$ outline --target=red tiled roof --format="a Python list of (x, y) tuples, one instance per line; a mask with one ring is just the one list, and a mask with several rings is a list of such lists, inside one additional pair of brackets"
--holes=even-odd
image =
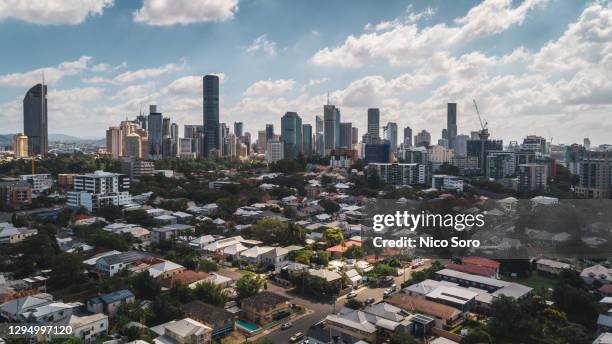
[(612, 294), (612, 284), (607, 284), (603, 286), (598, 290), (602, 293), (607, 294)]
[(446, 268), (453, 270), (467, 273), (472, 274), (488, 277), (495, 276), (495, 270), (487, 267), (475, 265), (469, 265), (463, 264), (463, 265), (451, 263), (446, 265)]
[(463, 258), (463, 263), (466, 264), (481, 266), (494, 269), (498, 269), (500, 265), (500, 263), (494, 260), (488, 259), (489, 258), (477, 257), (465, 257), (467, 258)]
[(347, 241), (343, 244), (338, 245), (327, 248), (326, 252), (339, 253), (343, 253), (349, 248), (353, 246), (361, 246), (361, 243), (357, 241), (350, 240), (348, 241)]

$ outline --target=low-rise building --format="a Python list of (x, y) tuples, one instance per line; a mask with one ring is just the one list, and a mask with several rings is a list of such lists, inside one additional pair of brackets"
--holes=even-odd
[(0, 224), (0, 244), (14, 244), (22, 241), (29, 237), (37, 234), (39, 232), (35, 229), (32, 229), (20, 227), (15, 227), (9, 223), (4, 222)]
[(159, 336), (153, 340), (155, 343), (172, 344), (207, 344), (212, 342), (212, 329), (204, 324), (190, 318), (185, 318), (181, 320), (175, 320), (149, 328)]
[(103, 313), (111, 316), (115, 315), (119, 308), (122, 304), (131, 303), (135, 302), (135, 297), (133, 293), (127, 289), (123, 289), (118, 291), (93, 298), (87, 301), (87, 310), (93, 313)]
[(549, 259), (542, 258), (536, 261), (536, 268), (538, 272), (550, 275), (557, 275), (564, 270), (568, 270), (571, 269), (571, 264), (558, 261)]
[(262, 325), (281, 319), (289, 315), (290, 313), (289, 299), (287, 297), (274, 293), (268, 291), (264, 291), (241, 301), (242, 317), (247, 321)]
[(446, 191), (450, 190), (458, 192), (463, 192), (463, 184), (464, 184), (463, 180), (456, 176), (436, 174), (432, 176), (432, 188)]
[(92, 314), (73, 314), (69, 320), (69, 324), (72, 328), (72, 335), (82, 340), (89, 342), (108, 334), (109, 318), (107, 315), (100, 313), (94, 313)]
[(187, 316), (208, 326), (212, 329), (211, 335), (213, 339), (218, 339), (224, 337), (234, 331), (234, 325), (236, 318), (236, 316), (222, 308), (218, 307), (199, 301), (193, 301), (183, 305), (182, 309)]
[(612, 269), (605, 267), (601, 265), (594, 265), (594, 266), (583, 269), (580, 275), (583, 280), (588, 284), (592, 284), (597, 281), (601, 284), (610, 284), (612, 281)]

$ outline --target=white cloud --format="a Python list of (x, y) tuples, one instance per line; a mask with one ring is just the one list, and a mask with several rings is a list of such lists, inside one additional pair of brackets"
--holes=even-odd
[(327, 77), (322, 77), (324, 78), (316, 79), (312, 79), (308, 81), (308, 86), (313, 86), (325, 83), (329, 80)]
[(267, 35), (263, 34), (255, 39), (247, 48), (246, 51), (250, 53), (254, 53), (260, 51), (273, 57), (276, 53), (276, 42), (270, 41), (267, 39)]
[(140, 22), (156, 26), (170, 26), (179, 24), (184, 25), (196, 23), (226, 21), (233, 18), (238, 9), (238, 0), (144, 0), (142, 7), (133, 13), (133, 18), (135, 22)]
[(285, 79), (273, 80), (267, 79), (269, 80), (261, 80), (254, 83), (250, 86), (247, 89), (242, 95), (249, 97), (256, 96), (276, 96), (284, 93), (293, 89), (295, 82), (293, 79)]
[(129, 83), (143, 79), (155, 78), (166, 74), (183, 70), (185, 66), (185, 60), (181, 64), (169, 63), (163, 66), (154, 68), (148, 68), (124, 72), (112, 78), (107, 78), (96, 76), (97, 77), (84, 78), (82, 81), (86, 83), (99, 84), (103, 83), (116, 84), (122, 84)]
[(92, 72), (111, 72), (126, 68), (128, 63), (124, 62), (123, 62), (118, 65), (114, 66), (104, 63), (97, 64), (91, 67)]
[(455, 19), (455, 26), (448, 26), (444, 24), (438, 24), (420, 29), (416, 23), (410, 21), (416, 18), (409, 16), (404, 19), (381, 23), (377, 25), (367, 25), (366, 29), (375, 31), (364, 33), (359, 36), (349, 36), (342, 45), (334, 48), (327, 47), (317, 52), (310, 61), (315, 64), (325, 66), (337, 66), (347, 68), (358, 68), (375, 59), (383, 59), (394, 65), (417, 64), (428, 60), (432, 55), (458, 44), (467, 42), (482, 37), (499, 33), (514, 25), (520, 25), (530, 10), (546, 3), (548, 0), (526, 0), (517, 7), (512, 7), (512, 0), (486, 0), (471, 9), (466, 16)]
[(48, 25), (57, 25), (68, 24), (72, 25), (79, 24), (85, 21), (88, 16), (102, 15), (105, 8), (114, 6), (114, 0), (56, 0), (52, 1), (30, 0), (0, 0), (0, 21), (9, 18), (14, 18), (35, 24)]
[(28, 72), (18, 73), (13, 73), (4, 75), (0, 75), (0, 86), (17, 87), (29, 87), (41, 82), (43, 74), (44, 72), (45, 84), (54, 85), (64, 77), (78, 74), (86, 70), (92, 58), (89, 56), (81, 56), (77, 61), (69, 61), (60, 63), (57, 67), (48, 67), (36, 69)]

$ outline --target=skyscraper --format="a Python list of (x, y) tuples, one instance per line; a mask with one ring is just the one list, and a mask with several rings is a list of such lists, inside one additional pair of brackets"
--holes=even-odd
[(324, 131), (324, 121), (322, 117), (320, 116), (315, 116), (315, 125), (316, 133), (323, 133)]
[(281, 118), (281, 141), (283, 142), (284, 158), (289, 159), (295, 159), (302, 151), (302, 121), (299, 115), (295, 112), (288, 112)]
[(447, 103), (447, 137), (449, 144), (449, 148), (454, 148), (454, 142), (457, 135), (457, 126), (456, 122), (457, 116), (457, 103)]
[(328, 154), (331, 150), (336, 148), (340, 146), (340, 111), (333, 105), (324, 105), (324, 134), (325, 150), (325, 154)]
[(412, 130), (409, 126), (404, 128), (404, 138), (403, 142), (405, 146), (410, 147), (412, 146)]
[(207, 75), (203, 77), (203, 99), (204, 103), (203, 114), (204, 136), (204, 141), (203, 156), (208, 157), (211, 149), (219, 149), (219, 78), (215, 75)]
[(345, 122), (340, 124), (340, 143), (339, 147), (342, 148), (351, 148), (352, 146), (352, 123), (350, 122)]
[(13, 151), (15, 158), (21, 158), (28, 157), (29, 154), (28, 149), (28, 137), (21, 133), (19, 133), (14, 136), (13, 143)]
[(117, 159), (121, 156), (123, 151), (121, 130), (118, 126), (113, 126), (108, 128), (106, 132), (106, 145), (107, 153), (110, 154), (113, 159)]
[(422, 130), (421, 132), (414, 136), (414, 145), (418, 147), (419, 146), (429, 146), (431, 143), (431, 137), (430, 133), (425, 130)]
[(149, 135), (149, 144), (150, 154), (152, 159), (156, 159), (160, 158), (162, 154), (163, 126), (163, 120), (162, 113), (158, 112), (157, 111), (156, 105), (150, 105), (148, 120), (148, 124), (147, 124)]
[(265, 153), (265, 151), (267, 147), (267, 140), (266, 131), (264, 130), (260, 130), (259, 132), (258, 130), (257, 147), (257, 153), (261, 153), (259, 154)]
[(302, 147), (304, 156), (308, 156), (312, 155), (313, 151), (313, 147), (312, 140), (313, 136), (312, 131), (312, 126), (309, 124), (303, 124), (302, 127)]
[(388, 122), (388, 123), (383, 129), (384, 134), (384, 138), (389, 141), (391, 151), (394, 152), (397, 150), (398, 136), (398, 127), (396, 123), (392, 122)]
[(265, 127), (266, 135), (266, 140), (268, 141), (272, 141), (274, 138), (274, 128), (273, 124), (266, 124), (266, 129)]
[(352, 127), (352, 140), (351, 142), (353, 145), (358, 143), (358, 128), (356, 127)]
[(367, 114), (367, 124), (368, 122), (367, 132), (370, 136), (372, 138), (380, 138), (380, 112), (378, 108), (369, 108)]
[(243, 122), (234, 122), (234, 133), (238, 138), (242, 136), (243, 136)]
[(47, 111), (47, 86), (42, 84), (37, 84), (28, 90), (23, 100), (23, 105), (24, 133), (28, 138), (28, 146), (33, 155), (40, 154), (46, 154), (48, 151), (48, 134)]

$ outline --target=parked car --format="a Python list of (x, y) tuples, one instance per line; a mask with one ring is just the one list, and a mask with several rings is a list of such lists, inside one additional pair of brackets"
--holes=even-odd
[(347, 299), (349, 299), (353, 298), (357, 296), (357, 292), (356, 291), (352, 291), (347, 294)]
[(293, 326), (294, 325), (290, 322), (285, 322), (287, 323), (283, 323), (281, 326), (281, 329), (284, 330), (289, 328)]
[(293, 343), (294, 343), (302, 339), (304, 335), (302, 332), (298, 332), (293, 335), (295, 336), (290, 337), (290, 342)]
[(365, 301), (365, 304), (373, 304), (375, 300), (374, 298), (370, 297), (369, 299), (368, 297)]

